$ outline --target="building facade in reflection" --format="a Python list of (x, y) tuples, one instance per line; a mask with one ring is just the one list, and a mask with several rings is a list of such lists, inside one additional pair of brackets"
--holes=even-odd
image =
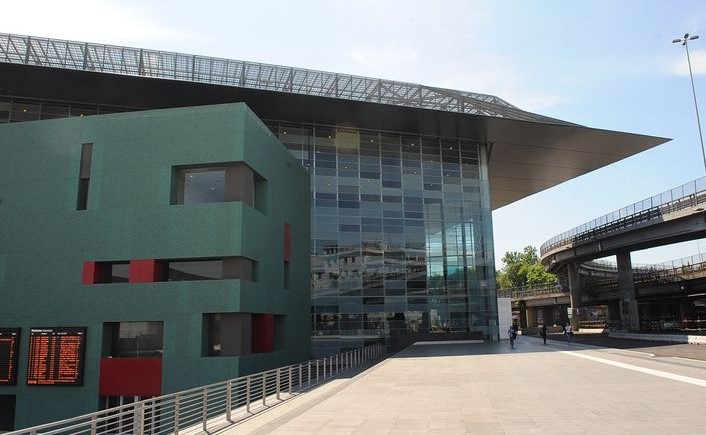
[(454, 138), (321, 126), (269, 122), (268, 126), (312, 175), (311, 214), (312, 218), (311, 269), (312, 308), (310, 316), (314, 354), (328, 354), (383, 338), (392, 350), (404, 341), (404, 336), (418, 332), (457, 332), (480, 331), (490, 340), (497, 334), (497, 302), (494, 282), (491, 221), (485, 143)]

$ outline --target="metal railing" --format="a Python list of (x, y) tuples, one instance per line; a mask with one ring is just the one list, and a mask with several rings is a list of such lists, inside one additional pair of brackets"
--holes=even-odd
[(524, 111), (495, 96), (427, 86), (416, 84), (283, 66), (145, 49), (0, 33), (0, 62), (176, 80), (328, 97), (409, 107), (566, 125), (574, 124)]
[(80, 434), (100, 435), (105, 434), (170, 434), (211, 432), (232, 426), (270, 407), (295, 396), (297, 392), (307, 389), (384, 354), (386, 349), (382, 343), (373, 345), (332, 356), (283, 367), (214, 384), (153, 398), (76, 417), (7, 433), (4, 435), (29, 435)]
[(562, 296), (569, 292), (568, 290), (564, 290), (558, 282), (553, 284), (544, 285), (525, 286), (506, 289), (498, 289), (498, 297), (508, 297), (512, 299), (522, 299), (530, 297), (549, 297)]
[(597, 236), (606, 234), (653, 221), (659, 221), (665, 215), (697, 207), (706, 203), (706, 176), (662, 193), (622, 208), (618, 210), (595, 219), (556, 236), (542, 244), (539, 251), (542, 257), (554, 249), (593, 239)]

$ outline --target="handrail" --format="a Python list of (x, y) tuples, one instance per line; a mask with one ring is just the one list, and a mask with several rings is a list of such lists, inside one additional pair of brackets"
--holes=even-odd
[(520, 295), (525, 297), (540, 296), (547, 296), (557, 294), (566, 293), (558, 282), (551, 284), (543, 284), (531, 286), (524, 286), (505, 289), (498, 289), (498, 297), (509, 297), (512, 299), (518, 299)]
[(544, 257), (547, 253), (559, 247), (568, 246), (574, 243), (592, 239), (597, 236), (659, 219), (664, 215), (694, 207), (706, 203), (706, 177), (702, 177), (695, 180), (659, 194), (627, 206), (583, 224), (550, 239), (540, 246), (540, 256)]
[(331, 356), (266, 371), (136, 402), (76, 417), (5, 433), (4, 435), (49, 435), (88, 434), (92, 435), (125, 434), (143, 435), (152, 434), (178, 434), (185, 431), (210, 432), (233, 425), (276, 404), (294, 397), (299, 392), (321, 383), (384, 354), (386, 349), (382, 343), (372, 345)]
[(493, 95), (452, 90), (403, 82), (268, 64), (129, 47), (0, 33), (0, 62), (41, 66), (184, 81), (302, 94), (409, 107), (566, 125), (576, 125), (567, 122), (524, 111)]

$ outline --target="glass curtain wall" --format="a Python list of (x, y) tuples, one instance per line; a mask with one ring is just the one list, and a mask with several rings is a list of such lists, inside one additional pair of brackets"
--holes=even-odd
[(311, 321), (314, 356), (330, 354), (383, 338), (392, 351), (411, 333), (482, 331), (487, 339), (497, 339), (497, 312), (492, 253), (492, 229), (484, 144), (472, 141), (314, 125), (298, 125), (268, 122), (268, 126), (312, 175)]

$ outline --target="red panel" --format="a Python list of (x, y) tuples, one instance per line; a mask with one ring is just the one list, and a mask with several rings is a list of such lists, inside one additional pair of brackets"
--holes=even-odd
[(290, 263), (291, 257), (291, 226), (288, 222), (284, 222), (284, 250), (283, 254), (284, 258), (284, 262)]
[(162, 358), (102, 358), (100, 365), (99, 395), (104, 396), (157, 396), (161, 395), (162, 371)]
[(105, 282), (105, 268), (103, 264), (96, 262), (88, 261), (83, 262), (82, 283), (84, 285), (94, 284), (101, 283)]
[(274, 350), (274, 316), (271, 314), (252, 314), (252, 353), (271, 352)]
[(156, 282), (161, 280), (161, 262), (153, 259), (135, 259), (130, 260), (129, 273), (129, 283), (137, 283)]

